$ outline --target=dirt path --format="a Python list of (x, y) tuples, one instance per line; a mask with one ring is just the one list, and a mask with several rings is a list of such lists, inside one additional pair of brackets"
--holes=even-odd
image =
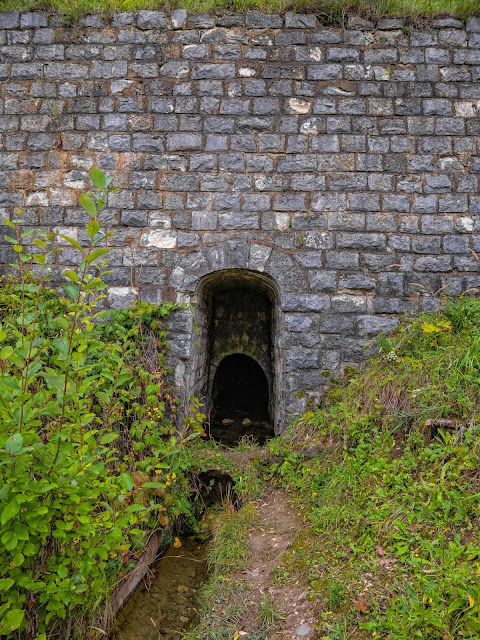
[[(236, 577), (246, 583), (249, 600), (260, 607), (267, 622), (267, 640), (304, 638), (313, 639), (317, 637), (314, 628), (316, 618), (311, 605), (306, 596), (308, 583), (305, 577), (284, 584), (274, 580), (275, 570), (279, 568), (284, 555), (294, 542), (302, 527), (302, 515), (292, 508), (285, 493), (276, 489), (265, 492), (257, 503), (258, 519), (248, 538), (250, 554), (249, 568)], [(247, 616), (243, 631), (254, 634), (258, 625), (258, 616), (249, 621)], [(269, 605), (272, 611), (269, 616)]]

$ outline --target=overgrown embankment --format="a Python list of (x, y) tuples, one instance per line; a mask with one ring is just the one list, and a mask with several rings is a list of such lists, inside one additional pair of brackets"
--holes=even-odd
[[(380, 355), (329, 393), (325, 408), (309, 412), (281, 439), (271, 445), (283, 457), (274, 470), (295, 501), (303, 505), (308, 524), (283, 562), (278, 578), (287, 580), (290, 570), (309, 574), (310, 597), (321, 605), (320, 636), (327, 639), (379, 637), (398, 640), (413, 637), (433, 639), (478, 638), (480, 631), (480, 540), (479, 525), (480, 497), (479, 457), (480, 405), (480, 301), (467, 298), (447, 305), (444, 313), (405, 323), (400, 334), (380, 341)], [(293, 450), (320, 444), (318, 455), (308, 461), (295, 454)]]

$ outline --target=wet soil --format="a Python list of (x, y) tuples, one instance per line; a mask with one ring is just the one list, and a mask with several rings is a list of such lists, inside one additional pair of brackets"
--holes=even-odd
[(198, 591), (207, 577), (206, 549), (194, 536), (181, 539), (182, 546), (177, 548), (173, 546), (159, 559), (150, 573), (148, 580), (134, 595), (121, 614), (110, 636), (113, 640), (178, 640), (182, 633), (194, 627), (198, 621), (197, 600)]

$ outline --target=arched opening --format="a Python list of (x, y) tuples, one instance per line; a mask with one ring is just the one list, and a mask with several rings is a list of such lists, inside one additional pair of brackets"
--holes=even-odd
[(252, 436), (260, 443), (273, 436), (277, 409), (278, 383), (278, 367), (276, 357), (276, 335), (275, 328), (277, 308), (276, 289), (272, 280), (266, 275), (242, 269), (230, 269), (206, 275), (199, 287), (198, 323), (201, 329), (198, 364), (199, 396), (204, 401), (209, 420), (210, 436), (227, 445), (235, 444), (242, 436)]
[(220, 363), (214, 375), (212, 393), (211, 428), (212, 436), (225, 444), (233, 444), (246, 435), (254, 435), (255, 439), (262, 443), (273, 435), (269, 412), (269, 386), (267, 378), (261, 366), (252, 358), (243, 354), (237, 353), (225, 357)]

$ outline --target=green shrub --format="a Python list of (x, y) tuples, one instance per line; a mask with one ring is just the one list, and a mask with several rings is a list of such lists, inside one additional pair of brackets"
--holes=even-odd
[(98, 309), (103, 296), (107, 237), (100, 219), (112, 181), (96, 168), (90, 174), (96, 190), (80, 197), (80, 203), (90, 218), (85, 228), (88, 241), (84, 247), (72, 237), (61, 236), (79, 256), (78, 268), (64, 270), (63, 294), (48, 285), (57, 248), (55, 234), (41, 231), (22, 231), (22, 220), (4, 221), (13, 231), (7, 238), (18, 255), (17, 276), (6, 281), (0, 288), (0, 558), (0, 635), (40, 640), (53, 636), (87, 638), (89, 628), (102, 613), (101, 606), (119, 575), (135, 557), (135, 551), (142, 548), (147, 530), (164, 528), (171, 517), (189, 513), (181, 452), (183, 444), (174, 426), (176, 404), (165, 378), (165, 333), (163, 322), (175, 305), (167, 303), (159, 307), (140, 302), (128, 310), (105, 312)]

